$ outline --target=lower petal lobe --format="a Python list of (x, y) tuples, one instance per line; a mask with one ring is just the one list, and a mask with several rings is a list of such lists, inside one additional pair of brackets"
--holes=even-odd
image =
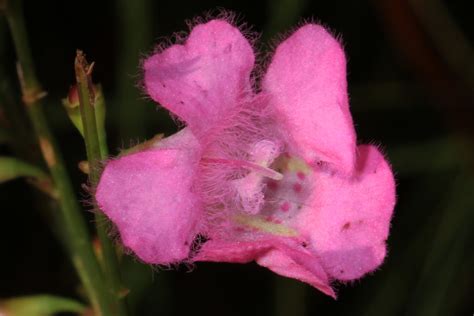
[(181, 261), (188, 257), (193, 240), (197, 234), (199, 224), (201, 220), (202, 210), (199, 197), (193, 190), (193, 184), (199, 158), (199, 152), (191, 149), (169, 148), (155, 148), (110, 161), (106, 166), (97, 188), (96, 197), (99, 206), (117, 227), (123, 244), (130, 249), (142, 260), (148, 263), (159, 264), (167, 264)]
[(353, 177), (348, 178), (329, 172), (315, 172), (315, 188), (313, 196), (308, 202), (309, 206), (303, 208), (296, 222), (297, 229), (310, 241), (308, 246), (321, 260), (323, 267), (331, 277), (341, 280), (349, 280), (356, 279), (373, 270), (381, 264), (386, 254), (386, 240), (388, 236), (391, 218), (395, 203), (395, 184), (393, 175), (390, 167), (376, 147), (367, 145), (358, 146), (358, 155), (355, 173)]
[(318, 258), (305, 251), (301, 250), (301, 246), (296, 240), (277, 237), (268, 234), (254, 240), (211, 240), (205, 243), (193, 260), (198, 261), (232, 262), (237, 263), (244, 263), (255, 260), (260, 265), (267, 268), (280, 275), (287, 277), (296, 279), (309, 284), (313, 286), (329, 296), (335, 297), (335, 294), (329, 283), (327, 275), (319, 263)]

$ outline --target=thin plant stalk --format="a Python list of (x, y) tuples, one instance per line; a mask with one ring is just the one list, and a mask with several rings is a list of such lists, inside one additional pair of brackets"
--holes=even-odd
[(68, 238), (67, 246), (74, 266), (82, 282), (96, 314), (103, 316), (113, 315), (110, 308), (110, 300), (99, 264), (95, 256), (85, 220), (82, 215), (62, 158), (53, 135), (50, 130), (43, 112), (41, 98), (45, 95), (37, 77), (30, 49), (25, 25), (22, 13), (22, 5), (20, 0), (4, 2), (4, 8), (12, 36), (18, 59), (18, 71), (22, 94), (22, 98), (42, 152), (43, 157), (49, 169), (57, 191), (61, 214), (60, 218)]
[[(96, 186), (100, 176), (98, 164), (105, 158), (106, 147), (103, 141), (101, 145), (95, 113), (95, 94), (91, 79), (91, 73), (93, 68), (93, 64), (89, 65), (86, 60), (82, 52), (78, 50), (75, 61), (75, 70), (83, 128), (84, 137), (89, 165), (89, 180), (92, 186)], [(108, 221), (94, 202), (94, 210), (97, 234), (98, 234), (103, 256), (103, 264), (107, 281), (110, 285), (115, 304), (114, 305), (114, 315), (126, 315), (125, 295), (123, 294), (120, 278), (120, 271), (114, 245), (108, 237), (104, 224)]]

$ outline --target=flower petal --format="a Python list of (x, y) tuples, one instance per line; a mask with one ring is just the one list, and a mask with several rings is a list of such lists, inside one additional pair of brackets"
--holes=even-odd
[(348, 103), (346, 75), (346, 62), (344, 53), (340, 43), (321, 26), (312, 24), (307, 24), (299, 29), (287, 39), (278, 46), (263, 82), (263, 91), (273, 96), (273, 103), (281, 114), (292, 141), (291, 148), (294, 153), (311, 163), (324, 160), (345, 173), (349, 173), (353, 170), (355, 160), (356, 138)]
[(253, 261), (261, 254), (269, 250), (272, 246), (271, 242), (259, 240), (258, 242), (252, 241), (226, 240), (209, 240), (204, 243), (196, 255), (192, 260), (197, 261), (224, 262), (235, 263), (245, 263)]
[(355, 175), (351, 180), (326, 172), (315, 172), (316, 189), (313, 196), (308, 203), (311, 207), (303, 208), (297, 219), (297, 229), (310, 240), (310, 247), (321, 260), (323, 266), (330, 276), (340, 280), (350, 280), (358, 278), (373, 270), (381, 264), (386, 254), (386, 241), (389, 231), (390, 221), (395, 203), (395, 185), (392, 171), (382, 155), (374, 146), (364, 145), (358, 147), (358, 157)]
[(317, 258), (307, 253), (297, 250), (301, 245), (296, 243), (291, 239), (273, 238), (271, 239), (261, 239), (250, 241), (234, 241), (212, 240), (206, 242), (192, 260), (197, 261), (227, 262), (238, 263), (246, 263), (254, 260), (260, 265), (267, 268), (280, 275), (296, 279), (309, 284), (320, 290), (325, 294), (335, 297), (335, 293), (329, 284), (328, 278)]
[(207, 23), (195, 26), (184, 45), (174, 45), (165, 50), (154, 55), (147, 59), (144, 64), (146, 90), (153, 99), (185, 121), (192, 128), (195, 133), (202, 132), (220, 120), (225, 113), (238, 105), (239, 100), (244, 94), (252, 92), (250, 81), (250, 76), (254, 63), (254, 53), (248, 41), (237, 28), (222, 20), (213, 20)]
[(266, 267), (276, 273), (283, 276), (296, 279), (309, 284), (326, 294), (336, 299), (336, 294), (330, 285), (327, 276), (316, 257), (301, 252), (276, 249), (272, 249), (257, 259), (257, 263), (262, 266)]
[[(200, 154), (197, 145), (190, 142), (189, 133), (183, 132), (174, 136), (176, 147), (184, 146), (180, 148), (160, 148), (141, 152), (110, 161), (105, 168), (97, 188), (96, 197), (99, 206), (118, 228), (123, 243), (145, 262), (157, 264), (166, 264), (180, 261), (188, 257), (191, 245), (196, 235), (202, 212), (199, 199), (192, 190), (195, 172)], [(168, 146), (173, 147), (173, 142), (168, 141)], [(181, 141), (187, 137), (189, 141)]]

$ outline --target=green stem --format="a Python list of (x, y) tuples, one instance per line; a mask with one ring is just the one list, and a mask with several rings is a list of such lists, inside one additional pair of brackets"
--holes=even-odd
[[(9, 77), (6, 63), (0, 63), (0, 110), (4, 115), (3, 120), (0, 120), (0, 125), (5, 128), (8, 136), (7, 142), (15, 155), (20, 157), (30, 163), (37, 164), (41, 157), (36, 149), (36, 142), (33, 138), (31, 128), (28, 123), (28, 119), (25, 112), (18, 105), (19, 101), (16, 97), (15, 91), (11, 78)], [(6, 60), (7, 56), (6, 41), (9, 40), (7, 25), (2, 15), (0, 17), (0, 60)], [(20, 139), (22, 141), (14, 141)]]
[(107, 158), (109, 154), (108, 151), (107, 140), (105, 126), (106, 107), (105, 100), (101, 85), (98, 85), (98, 89), (97, 93), (98, 95), (95, 100), (95, 113), (97, 126), (97, 130), (99, 142), (100, 151), (102, 160)]
[[(78, 50), (75, 62), (75, 70), (83, 128), (88, 160), (90, 168), (89, 179), (91, 185), (96, 186), (100, 177), (99, 166), (99, 162), (105, 158), (106, 146), (103, 139), (101, 143), (99, 136), (94, 103), (95, 97), (90, 74), (92, 70), (92, 65), (88, 65), (82, 52)], [(126, 315), (125, 297), (122, 292), (120, 277), (120, 271), (114, 246), (108, 237), (104, 224), (108, 221), (95, 204), (94, 208), (96, 227), (103, 253), (103, 262), (107, 281), (110, 286), (114, 299), (114, 315)]]
[(92, 66), (88, 65), (82, 52), (77, 50), (77, 55), (75, 61), (75, 71), (78, 90), (80, 109), (83, 127), (84, 139), (86, 146), (87, 155), (90, 167), (89, 179), (94, 186), (97, 183), (99, 178), (99, 174), (97, 170), (98, 163), (101, 159), (101, 155), (99, 143), (97, 135), (97, 128), (94, 105), (95, 96), (93, 90), (89, 72), (92, 71)]
[(61, 213), (61, 218), (65, 231), (69, 237), (67, 245), (73, 263), (85, 288), (97, 315), (112, 315), (109, 304), (109, 298), (99, 264), (94, 254), (86, 223), (82, 215), (66, 170), (55, 140), (50, 130), (42, 110), (41, 98), (44, 94), (36, 76), (22, 12), (22, 5), (20, 0), (16, 0), (7, 3), (5, 12), (11, 31), (18, 59), (18, 69), (24, 103), (36, 134), (43, 156), (47, 164), (59, 195), (59, 201)]

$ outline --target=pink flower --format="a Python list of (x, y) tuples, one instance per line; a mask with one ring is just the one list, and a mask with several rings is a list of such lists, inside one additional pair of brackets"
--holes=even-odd
[(253, 261), (281, 275), (307, 282), (328, 295), (336, 296), (329, 282), (335, 280), (351, 280), (359, 278), (378, 267), (386, 255), (386, 241), (395, 200), (394, 180), (390, 167), (375, 146), (365, 145), (357, 146), (354, 128), (348, 105), (345, 56), (340, 44), (320, 25), (306, 24), (279, 45), (257, 92), (253, 85), (251, 73), (254, 67), (254, 53), (252, 47), (238, 29), (223, 20), (212, 20), (208, 23), (196, 25), (183, 45), (174, 45), (151, 56), (144, 63), (146, 89), (150, 96), (187, 124), (183, 130), (146, 150), (113, 160), (107, 164), (97, 189), (96, 197), (100, 207), (117, 227), (123, 244), (145, 262), (155, 264), (204, 261), (245, 262)]

